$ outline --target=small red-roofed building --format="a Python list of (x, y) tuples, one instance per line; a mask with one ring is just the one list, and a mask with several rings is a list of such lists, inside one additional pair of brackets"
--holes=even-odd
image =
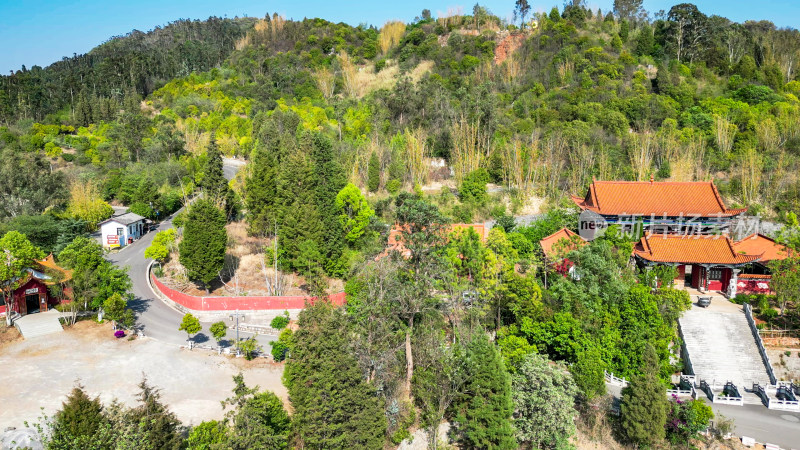
[(584, 246), (587, 242), (581, 238), (578, 234), (566, 228), (562, 228), (549, 236), (545, 237), (539, 242), (545, 257), (548, 262), (555, 263), (564, 258), (568, 252)]
[(738, 275), (736, 291), (743, 293), (771, 293), (770, 283), (772, 277), (768, 266), (769, 262), (798, 256), (795, 252), (785, 246), (766, 236), (761, 234), (756, 233), (748, 236), (733, 244), (734, 249), (739, 253), (748, 254), (761, 253), (762, 257), (757, 261), (750, 265), (746, 266), (742, 273)]
[[(23, 315), (46, 311), (54, 305), (64, 301), (70, 301), (72, 297), (72, 288), (63, 284), (72, 279), (72, 271), (61, 268), (56, 264), (52, 254), (40, 261), (36, 261), (33, 267), (27, 268), (24, 276), (16, 282), (16, 287), (10, 297), (10, 304), (1, 309), (7, 314), (14, 312)], [(62, 286), (62, 289), (54, 289), (57, 284)], [(2, 306), (2, 298), (0, 298), (0, 306)]]

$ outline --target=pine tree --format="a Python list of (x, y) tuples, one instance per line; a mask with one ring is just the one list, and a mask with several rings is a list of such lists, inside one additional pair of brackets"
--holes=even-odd
[(342, 276), (346, 268), (341, 266), (340, 257), (345, 246), (344, 237), (340, 231), (337, 210), (335, 202), (337, 196), (346, 183), (346, 179), (343, 169), (335, 159), (332, 144), (329, 138), (321, 134), (316, 134), (313, 138), (313, 145), (311, 155), (313, 162), (313, 178), (315, 189), (316, 204), (321, 224), (321, 238), (318, 242), (320, 251), (325, 259), (325, 269), (328, 274), (334, 276)]
[(466, 357), (469, 362), (464, 393), (456, 405), (458, 428), (464, 445), (469, 448), (506, 449), (513, 449), (517, 447), (511, 420), (513, 409), (511, 386), (511, 380), (499, 352), (484, 333), (480, 333), (467, 346)]
[(250, 233), (254, 235), (259, 235), (269, 231), (276, 219), (275, 205), (277, 190), (277, 162), (273, 154), (269, 152), (267, 148), (259, 143), (256, 146), (251, 159), (251, 170), (250, 175), (245, 182), (245, 201), (247, 209), (247, 217)]
[(380, 181), (380, 163), (377, 155), (374, 151), (370, 157), (368, 168), (368, 179), (367, 184), (369, 192), (375, 192), (379, 189)]
[(138, 398), (140, 404), (128, 412), (125, 418), (126, 423), (133, 427), (133, 432), (128, 437), (135, 442), (128, 442), (136, 447), (129, 447), (121, 443), (118, 448), (134, 448), (146, 450), (179, 449), (183, 447), (182, 426), (178, 419), (160, 400), (161, 396), (159, 390), (150, 386), (145, 377), (139, 385), (140, 391)]
[(82, 385), (77, 385), (62, 404), (62, 409), (55, 414), (52, 426), (52, 434), (50, 438), (51, 443), (67, 443), (88, 442), (97, 434), (100, 428), (106, 421), (103, 415), (103, 406), (98, 398), (91, 399), (85, 392)]
[(642, 359), (641, 373), (631, 378), (629, 387), (623, 389), (621, 409), (621, 426), (623, 433), (631, 443), (644, 446), (654, 444), (664, 439), (665, 433), (666, 411), (667, 404), (664, 387), (658, 378), (659, 368), (659, 362), (653, 345), (647, 344)]
[(349, 322), (343, 310), (335, 308), (325, 302), (318, 302), (302, 311), (299, 318), (299, 329), (294, 335), (295, 341), (284, 374), (284, 383), (287, 387), (294, 411), (292, 418), (294, 431), (300, 447), (313, 448), (383, 449), (386, 426), (383, 402), (377, 395), (374, 387), (366, 381), (357, 361), (350, 348)]
[(184, 226), (183, 239), (179, 245), (180, 261), (187, 270), (189, 278), (198, 281), (207, 289), (212, 281), (218, 277), (220, 271), (223, 267), (227, 240), (226, 222), (224, 214), (208, 199), (203, 198), (196, 201), (189, 209)]
[(207, 159), (201, 186), (208, 197), (216, 202), (221, 202), (225, 200), (229, 189), (227, 180), (224, 176), (222, 156), (216, 143), (215, 133), (212, 131), (209, 141), (207, 152)]
[(321, 239), (321, 225), (315, 202), (313, 187), (312, 168), (307, 156), (300, 151), (287, 157), (280, 166), (278, 173), (278, 193), (276, 202), (279, 207), (279, 238), (287, 266), (291, 269), (297, 269), (301, 262), (301, 244), (307, 241), (311, 241), (318, 245)]

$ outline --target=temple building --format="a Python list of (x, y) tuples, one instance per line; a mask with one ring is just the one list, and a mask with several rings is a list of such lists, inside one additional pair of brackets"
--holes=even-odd
[[(704, 292), (717, 291), (731, 298), (740, 293), (769, 293), (771, 277), (768, 262), (792, 256), (790, 250), (766, 236), (755, 233), (735, 242), (730, 236), (733, 220), (747, 209), (727, 209), (713, 182), (646, 182), (593, 181), (585, 197), (573, 197), (573, 201), (584, 211), (589, 211), (609, 225), (618, 225), (621, 232), (642, 236), (634, 246), (631, 260), (643, 269), (657, 265), (674, 266), (677, 270), (676, 284), (681, 287), (692, 288)], [(539, 241), (545, 257), (551, 265), (563, 263), (565, 253), (580, 246), (585, 242), (575, 232), (563, 229)]]
[[(3, 309), (6, 314), (15, 313), (22, 315), (46, 311), (51, 307), (61, 302), (72, 298), (72, 289), (65, 284), (72, 279), (72, 271), (61, 268), (56, 264), (52, 254), (40, 261), (36, 261), (34, 267), (26, 268), (26, 274), (17, 284), (10, 297), (10, 304)], [(2, 306), (2, 298), (0, 298), (0, 306)]]
[(581, 210), (594, 212), (602, 217), (608, 225), (619, 225), (621, 232), (632, 232), (638, 224), (643, 231), (661, 234), (713, 234), (728, 233), (733, 219), (746, 211), (746, 209), (730, 209), (726, 207), (713, 181), (705, 182), (656, 182), (651, 178), (650, 182), (610, 181), (593, 181), (584, 197), (573, 196), (572, 199)]

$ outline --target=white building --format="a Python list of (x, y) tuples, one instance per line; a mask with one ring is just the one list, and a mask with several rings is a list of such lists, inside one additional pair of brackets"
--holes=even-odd
[(100, 224), (102, 243), (105, 248), (119, 248), (131, 243), (141, 237), (145, 231), (145, 218), (134, 213), (126, 213), (118, 216), (113, 216)]

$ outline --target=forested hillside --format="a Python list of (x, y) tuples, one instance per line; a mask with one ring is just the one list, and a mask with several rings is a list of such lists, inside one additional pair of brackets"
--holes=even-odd
[(84, 109), (86, 103), (96, 104), (108, 99), (120, 101), (126, 91), (133, 90), (144, 97), (171, 79), (218, 66), (227, 58), (237, 42), (255, 24), (255, 19), (224, 19), (212, 17), (204, 21), (179, 20), (145, 33), (135, 30), (123, 36), (116, 36), (85, 54), (67, 57), (45, 68), (35, 66), (29, 69), (24, 68), (6, 76), (0, 76), (0, 121), (9, 123), (16, 119), (33, 119), (41, 122), (48, 114), (69, 114), (61, 118), (54, 117), (49, 120), (66, 120), (84, 125), (102, 120), (102, 116), (75, 118), (74, 111)]
[[(265, 270), (302, 275), (306, 293), (325, 295), (333, 278), (345, 281), (348, 305), (339, 309), (320, 303), (302, 313), (298, 332), (282, 334), (277, 360), (287, 357), (285, 381), (293, 408), (291, 432), (281, 427), (279, 448), (375, 448), (398, 444), (416, 428), (425, 428), (433, 439), (442, 420), (453, 424), (453, 438), (465, 448), (565, 448), (578, 425), (588, 435), (603, 427), (604, 369), (660, 389), (681, 369), (676, 319), (690, 304), (688, 293), (664, 282), (677, 276), (669, 270), (639, 271), (629, 263), (633, 242), (613, 231), (585, 246), (564, 247), (561, 254), (580, 268), (580, 277), (564, 276), (569, 267), (544, 260), (539, 241), (562, 227), (575, 228), (578, 213), (568, 196), (584, 194), (591, 180), (714, 180), (727, 204), (786, 223), (798, 243), (796, 212), (800, 209), (800, 81), (796, 67), (800, 51), (800, 32), (764, 22), (733, 23), (684, 2), (658, 14), (644, 11), (640, 0), (616, 0), (614, 11), (594, 11), (578, 0), (544, 14), (531, 14), (528, 1), (516, 1), (516, 21), (509, 24), (481, 6), (435, 18), (425, 9), (415, 21), (353, 26), (319, 19), (288, 20), (275, 14), (259, 19), (180, 21), (146, 34), (136, 32), (49, 67), (17, 72), (0, 80), (0, 173), (5, 174), (0, 210), (5, 230), (23, 230), (37, 246), (57, 251), (110, 215), (114, 203), (155, 221), (165, 218), (200, 190), (207, 197), (178, 219), (171, 243), (193, 282), (205, 288), (222, 280), (226, 243), (223, 220), (246, 223), (250, 236), (269, 243), (258, 249)], [(616, 437), (633, 445), (684, 444), (707, 426), (709, 412), (701, 402), (667, 403), (660, 392), (648, 391), (630, 401)], [(222, 176), (222, 154), (250, 161), (228, 185)], [(451, 225), (489, 220), (497, 222), (485, 235)], [(215, 443), (244, 439), (239, 428), (224, 429)], [(214, 236), (214, 245), (197, 245), (188, 229)], [(537, 222), (518, 226), (514, 217), (542, 213)], [(545, 399), (532, 385), (552, 389)]]

